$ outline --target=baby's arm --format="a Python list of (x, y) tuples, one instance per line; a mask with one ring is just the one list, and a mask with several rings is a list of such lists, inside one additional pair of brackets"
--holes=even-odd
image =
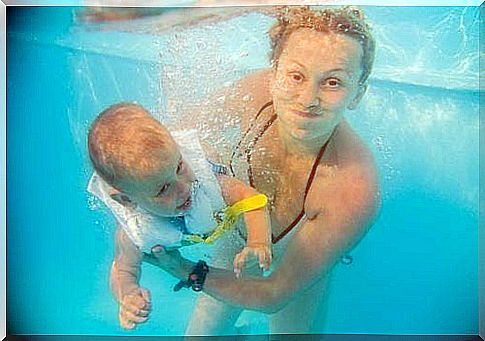
[[(241, 272), (247, 256), (253, 255), (257, 257), (261, 268), (265, 270), (269, 268), (271, 261), (271, 227), (267, 209), (264, 207), (244, 213), (245, 224), (247, 231), (247, 242), (246, 247), (234, 258), (234, 271), (238, 276)], [(255, 189), (234, 178), (226, 176), (217, 176), (221, 185), (222, 193), (226, 203), (230, 205), (242, 200), (259, 194)]]
[(111, 274), (111, 288), (114, 295), (120, 306), (119, 314), (119, 318), (121, 326), (127, 329), (131, 329), (135, 328), (136, 324), (145, 322), (151, 309), (151, 305), (150, 294), (148, 290), (140, 287), (138, 283), (141, 273), (141, 263), (142, 255), (140, 251), (131, 241), (121, 227), (118, 227), (115, 238), (115, 258), (112, 265)]

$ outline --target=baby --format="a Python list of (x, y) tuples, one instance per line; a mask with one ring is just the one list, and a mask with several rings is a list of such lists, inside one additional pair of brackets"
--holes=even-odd
[[(211, 243), (223, 234), (241, 235), (239, 230), (224, 218), (224, 212), (243, 207), (247, 238), (246, 244), (233, 260), (234, 271), (239, 275), (248, 256), (256, 256), (260, 267), (268, 270), (271, 260), (269, 217), (265, 208), (266, 198), (254, 189), (233, 178), (224, 175), (224, 167), (209, 161), (194, 131), (174, 132), (170, 134), (166, 128), (138, 104), (122, 103), (110, 107), (99, 115), (90, 128), (88, 140), (89, 155), (95, 171), (87, 190), (99, 198), (110, 208), (118, 223), (115, 241), (115, 256), (111, 271), (111, 289), (120, 306), (119, 317), (121, 326), (130, 329), (147, 320), (151, 307), (150, 295), (148, 290), (139, 286), (140, 271), (143, 252), (149, 253), (153, 246), (160, 245), (169, 249), (195, 244)], [(190, 246), (185, 249), (195, 248)]]

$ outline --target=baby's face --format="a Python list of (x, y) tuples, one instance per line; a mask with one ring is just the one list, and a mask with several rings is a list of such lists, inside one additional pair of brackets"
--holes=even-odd
[(156, 215), (168, 217), (179, 216), (183, 215), (190, 209), (192, 204), (191, 191), (193, 184), (196, 179), (194, 173), (189, 165), (183, 158), (177, 146), (174, 141), (167, 153), (167, 161), (151, 174), (140, 179), (134, 180), (123, 184), (124, 191), (136, 205)]

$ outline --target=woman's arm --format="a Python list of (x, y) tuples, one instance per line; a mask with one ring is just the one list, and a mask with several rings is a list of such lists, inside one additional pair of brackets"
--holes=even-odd
[[(306, 220), (291, 240), (278, 268), (267, 278), (246, 277), (238, 279), (229, 271), (215, 268), (210, 269), (204, 287), (206, 293), (229, 304), (249, 309), (272, 313), (281, 309), (294, 297), (320, 280), (328, 273), (344, 253), (354, 247), (367, 231), (375, 217), (379, 204), (379, 197), (377, 189), (377, 181), (370, 175), (358, 170), (350, 170), (335, 177), (331, 185), (322, 189), (319, 198), (321, 205), (319, 213), (310, 220)], [(180, 279), (186, 279), (194, 264), (176, 254), (162, 252), (149, 255), (145, 260), (165, 270)]]

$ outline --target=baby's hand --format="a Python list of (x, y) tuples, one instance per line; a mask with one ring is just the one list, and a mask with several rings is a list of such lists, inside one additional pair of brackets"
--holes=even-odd
[(120, 303), (119, 316), (120, 325), (126, 329), (134, 329), (137, 324), (146, 322), (149, 314), (151, 310), (151, 305), (150, 292), (144, 288), (138, 287), (123, 296)]
[(255, 244), (253, 245), (248, 245), (244, 247), (242, 251), (235, 256), (234, 261), (234, 271), (237, 277), (239, 277), (246, 261), (247, 257), (252, 255), (258, 258), (260, 268), (261, 268), (265, 271), (269, 269), (271, 262), (272, 258), (270, 246), (267, 244)]

